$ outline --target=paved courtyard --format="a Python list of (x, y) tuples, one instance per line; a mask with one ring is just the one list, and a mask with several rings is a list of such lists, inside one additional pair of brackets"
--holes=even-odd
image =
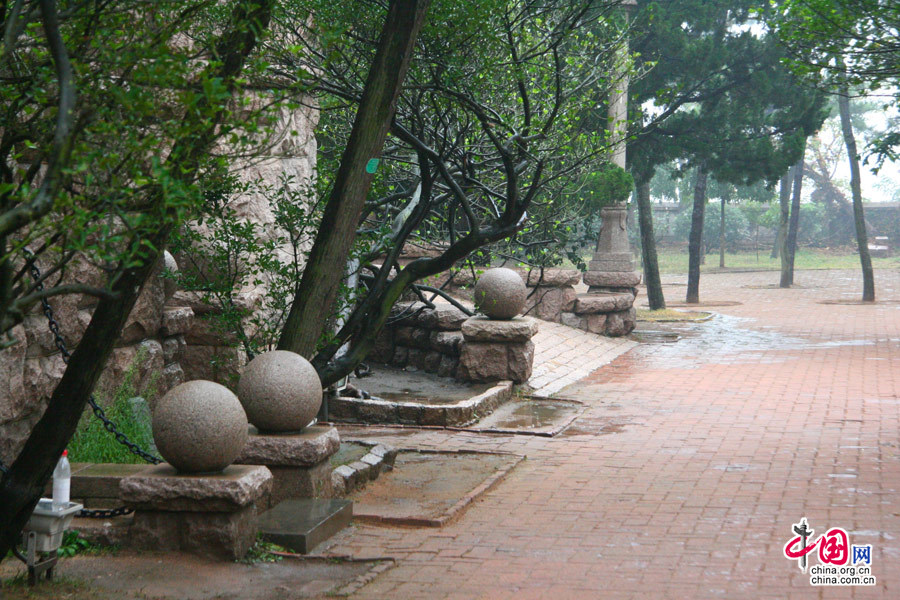
[[(555, 438), (425, 430), (376, 430), (369, 433), (401, 447), (506, 451), (528, 456), (506, 479), (471, 506), (459, 520), (438, 530), (357, 525), (338, 535), (327, 551), (359, 557), (396, 557), (397, 566), (381, 574), (353, 596), (367, 598), (900, 598), (900, 355), (900, 277), (896, 271), (877, 272), (879, 305), (827, 304), (828, 300), (857, 300), (861, 289), (858, 273), (847, 271), (798, 272), (795, 290), (771, 289), (778, 273), (731, 273), (702, 276), (701, 301), (741, 303), (709, 308), (720, 315), (708, 322), (681, 327), (684, 338), (677, 343), (639, 345), (555, 395), (584, 401), (590, 407), (574, 425)], [(817, 588), (781, 551), (802, 516), (817, 535), (834, 526), (848, 530), (851, 544), (871, 544), (874, 587)], [(683, 301), (684, 277), (666, 279), (666, 298)], [(547, 364), (543, 386), (552, 384), (554, 365)]]

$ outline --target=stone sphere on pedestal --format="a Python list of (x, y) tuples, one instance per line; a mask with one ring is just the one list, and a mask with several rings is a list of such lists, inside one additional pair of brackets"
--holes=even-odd
[(232, 463), (244, 448), (248, 438), (248, 424), (245, 412), (236, 396), (228, 388), (210, 381), (197, 380), (184, 383), (173, 388), (158, 401), (152, 415), (152, 428), (155, 444), (162, 457), (180, 472), (189, 473), (219, 472)]
[(262, 431), (272, 432), (301, 430), (313, 421), (321, 405), (323, 392), (321, 382), (315, 369), (305, 358), (293, 352), (276, 350), (256, 356), (245, 368), (238, 383), (238, 396), (250, 422)]
[(504, 320), (511, 319), (521, 313), (525, 306), (527, 294), (527, 288), (521, 276), (513, 270), (506, 268), (494, 268), (486, 271), (478, 280), (474, 289), (474, 302), (477, 309), (491, 319)]

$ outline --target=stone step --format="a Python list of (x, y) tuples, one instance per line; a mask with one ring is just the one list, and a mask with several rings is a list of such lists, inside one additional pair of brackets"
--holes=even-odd
[(353, 512), (353, 501), (342, 499), (313, 499), (292, 499), (284, 501), (259, 516), (259, 532), (266, 541), (278, 544), (297, 552), (304, 554), (308, 553), (316, 546), (331, 537), (351, 523)]

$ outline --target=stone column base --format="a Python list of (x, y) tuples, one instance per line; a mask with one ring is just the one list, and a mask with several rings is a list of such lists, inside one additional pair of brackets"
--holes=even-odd
[(272, 490), (263, 507), (272, 507), (287, 499), (333, 497), (331, 481), (332, 468), (328, 459), (340, 449), (340, 439), (337, 430), (332, 426), (314, 425), (299, 432), (279, 434), (261, 434), (251, 426), (249, 440), (235, 463), (268, 466), (273, 476)]
[(577, 295), (572, 312), (562, 312), (561, 322), (565, 325), (598, 334), (613, 337), (617, 337), (629, 334), (636, 326), (636, 314), (633, 306), (635, 298), (634, 287), (616, 291), (598, 290), (592, 288), (589, 293)]
[(511, 380), (516, 383), (523, 383), (531, 377), (534, 355), (534, 345), (531, 339), (537, 332), (538, 326), (536, 319), (528, 317), (519, 317), (509, 320), (493, 320), (480, 316), (467, 319), (462, 325), (461, 330), (464, 337), (457, 374), (457, 378), (464, 381), (481, 382)]
[(167, 464), (162, 464), (137, 475), (123, 478), (120, 482), (120, 496), (124, 503), (135, 508), (135, 515), (125, 541), (129, 547), (150, 550), (179, 550), (209, 557), (232, 560), (241, 558), (255, 541), (257, 533), (257, 502), (268, 496), (272, 483), (272, 474), (265, 466), (231, 465), (221, 473), (201, 475), (183, 475)]

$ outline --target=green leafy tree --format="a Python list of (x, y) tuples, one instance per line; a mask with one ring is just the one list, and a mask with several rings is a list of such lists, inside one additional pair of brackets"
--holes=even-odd
[[(753, 2), (724, 1), (667, 3), (639, 2), (634, 24), (636, 32), (633, 47), (650, 70), (633, 87), (634, 126), (628, 152), (637, 185), (650, 180), (658, 166), (680, 158), (682, 174), (695, 168), (693, 233), (691, 237), (688, 302), (699, 301), (699, 275), (707, 180), (711, 174), (717, 181), (747, 185), (761, 180), (773, 182), (799, 157), (803, 139), (818, 128), (823, 118), (821, 97), (800, 86), (780, 62), (784, 55), (774, 38), (756, 30), (751, 10)], [(652, 307), (659, 306), (650, 287), (658, 277), (645, 272)], [(656, 244), (642, 234), (642, 248), (646, 258)], [(639, 211), (649, 211), (642, 201), (639, 193)]]

